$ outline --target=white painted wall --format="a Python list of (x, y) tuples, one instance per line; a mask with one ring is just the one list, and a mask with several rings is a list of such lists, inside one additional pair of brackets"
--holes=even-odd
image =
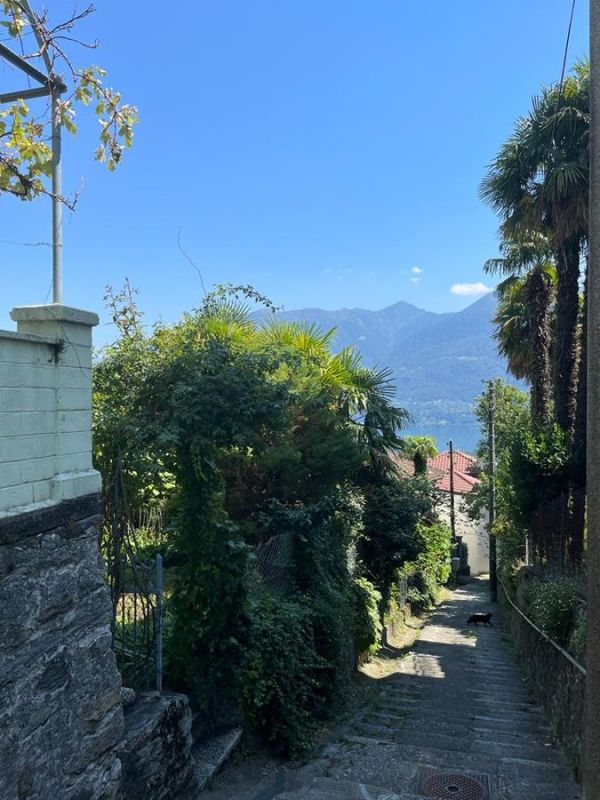
[(0, 331), (0, 515), (18, 512), (99, 491), (101, 486), (100, 475), (92, 467), (91, 365), (92, 351), (92, 327), (98, 324), (98, 315), (56, 304), (41, 306), (29, 306), (12, 309), (11, 316), (17, 323), (17, 331)]
[[(462, 537), (468, 549), (468, 562), (473, 576), (489, 573), (489, 535), (487, 529), (487, 513), (483, 514), (478, 520), (474, 521), (467, 515), (465, 496), (455, 494), (455, 512), (456, 534)], [(449, 493), (443, 493), (441, 503), (438, 509), (441, 519), (445, 524), (450, 525), (450, 498)]]

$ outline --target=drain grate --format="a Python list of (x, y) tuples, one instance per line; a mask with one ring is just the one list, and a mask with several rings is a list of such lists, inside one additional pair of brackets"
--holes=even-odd
[(450, 772), (442, 772), (430, 769), (422, 769), (419, 774), (417, 793), (429, 798), (434, 798), (438, 800), (490, 800), (489, 779), (487, 775), (481, 774), (465, 774)]

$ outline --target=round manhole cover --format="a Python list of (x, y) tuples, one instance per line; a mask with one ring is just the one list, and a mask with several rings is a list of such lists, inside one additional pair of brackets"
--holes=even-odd
[(487, 794), (485, 786), (473, 777), (459, 774), (445, 773), (435, 773), (425, 778), (422, 784), (421, 793), (426, 797), (438, 800), (485, 800)]

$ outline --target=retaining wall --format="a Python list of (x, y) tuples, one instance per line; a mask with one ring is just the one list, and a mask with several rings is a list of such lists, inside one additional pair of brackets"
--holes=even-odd
[(498, 597), (509, 625), (512, 639), (515, 645), (521, 665), (533, 693), (548, 715), (553, 729), (576, 775), (580, 780), (583, 749), (583, 722), (585, 675), (581, 667), (575, 663), (517, 612), (510, 603), (503, 587), (499, 585)]
[(58, 305), (16, 308), (11, 315), (18, 325), (17, 332), (0, 331), (0, 799), (11, 800), (121, 800), (121, 762), (118, 754), (123, 735), (123, 713), (120, 694), (121, 682), (111, 645), (112, 609), (98, 545), (100, 475), (92, 469), (91, 386), (91, 329), (98, 321), (97, 315)]
[(109, 800), (120, 797), (121, 764), (117, 752), (124, 726), (120, 694), (121, 681), (111, 647), (111, 606), (97, 541), (98, 495), (89, 495), (37, 510), (0, 518), (0, 764), (0, 797), (5, 800)]

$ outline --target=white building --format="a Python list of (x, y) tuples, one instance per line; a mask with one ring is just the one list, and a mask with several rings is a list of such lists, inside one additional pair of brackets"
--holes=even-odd
[[(466, 510), (466, 497), (481, 483), (476, 476), (478, 463), (476, 458), (460, 451), (453, 451), (453, 481), (456, 535), (461, 537), (468, 550), (468, 559), (471, 575), (480, 575), (489, 572), (489, 536), (487, 528), (488, 517), (486, 511), (476, 520), (471, 519)], [(444, 451), (428, 461), (428, 470), (442, 496), (442, 502), (439, 510), (442, 521), (449, 525), (451, 521), (450, 478), (450, 451)]]

